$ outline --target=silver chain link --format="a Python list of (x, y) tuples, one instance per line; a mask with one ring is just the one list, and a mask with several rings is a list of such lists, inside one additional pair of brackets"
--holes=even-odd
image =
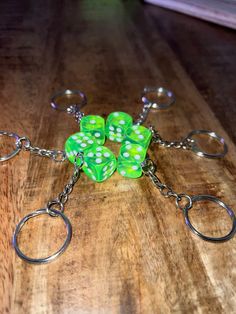
[(152, 139), (153, 143), (156, 143), (166, 148), (172, 148), (188, 150), (192, 150), (193, 144), (195, 143), (194, 139), (186, 137), (183, 141), (169, 141), (163, 140), (163, 139), (157, 130), (153, 129), (155, 128), (151, 126), (149, 129), (151, 130), (152, 134)]
[[(46, 209), (48, 213), (52, 216), (56, 216), (55, 214), (50, 211), (50, 209), (54, 209), (54, 206), (58, 206), (60, 211), (63, 213), (64, 211), (64, 206), (68, 200), (68, 198), (72, 191), (75, 184), (78, 180), (80, 175), (80, 171), (83, 165), (83, 153), (79, 152), (76, 156), (75, 158), (74, 165), (74, 171), (72, 176), (67, 184), (65, 185), (63, 190), (56, 198), (49, 201), (48, 202), (46, 206)], [(80, 159), (80, 165), (78, 165), (78, 159)]]
[(67, 109), (67, 113), (70, 115), (74, 116), (75, 119), (78, 124), (79, 124), (84, 115), (84, 113), (80, 111), (77, 105), (70, 105)]
[(16, 143), (17, 147), (18, 147), (25, 150), (42, 157), (47, 157), (55, 161), (56, 162), (63, 162), (68, 159), (65, 152), (61, 150), (53, 150), (45, 149), (34, 146), (31, 145), (31, 141), (26, 137), (20, 137)]
[(138, 119), (136, 120), (134, 124), (137, 125), (142, 125), (146, 120), (150, 110), (152, 106), (152, 103), (147, 103), (149, 104), (144, 104), (142, 110), (142, 111), (139, 115)]
[[(149, 177), (156, 188), (160, 191), (161, 195), (165, 197), (166, 198), (175, 197), (176, 207), (182, 210), (187, 206), (189, 210), (192, 206), (192, 200), (190, 196), (188, 194), (184, 193), (179, 193), (175, 192), (172, 188), (165, 184), (155, 175), (156, 167), (152, 160), (148, 157), (142, 164), (142, 169), (144, 174)], [(183, 199), (184, 197), (187, 201), (187, 203), (183, 206), (182, 207), (180, 203)]]

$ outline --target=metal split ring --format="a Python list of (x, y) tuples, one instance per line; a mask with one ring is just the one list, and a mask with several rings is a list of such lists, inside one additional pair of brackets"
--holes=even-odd
[[(79, 90), (72, 90), (66, 89), (66, 90), (59, 92), (52, 96), (51, 101), (51, 105), (53, 109), (61, 111), (65, 111), (68, 112), (68, 110), (71, 106), (75, 106), (79, 108), (80, 109), (86, 105), (87, 103), (87, 99), (84, 93)], [(70, 104), (66, 104), (66, 108), (64, 108), (60, 105), (58, 103), (58, 99), (64, 96), (76, 96), (80, 98), (80, 101)]]
[(213, 138), (219, 141), (223, 146), (223, 151), (224, 152), (220, 153), (213, 154), (205, 152), (197, 145), (196, 141), (193, 142), (191, 147), (192, 151), (198, 155), (198, 156), (208, 158), (221, 158), (225, 156), (228, 151), (228, 148), (226, 143), (225, 142), (224, 138), (215, 133), (216, 132), (205, 130), (194, 130), (190, 132), (184, 140), (191, 139), (194, 135), (205, 134), (212, 138)]
[(19, 247), (18, 240), (18, 236), (21, 230), (25, 224), (28, 220), (40, 215), (44, 214), (48, 214), (48, 209), (44, 208), (35, 211), (25, 216), (18, 224), (14, 233), (13, 238), (13, 245), (17, 254), (19, 257), (27, 262), (34, 264), (43, 264), (48, 263), (52, 261), (58, 257), (65, 251), (69, 244), (71, 240), (72, 234), (72, 229), (71, 224), (68, 218), (60, 211), (50, 208), (50, 212), (57, 216), (60, 216), (63, 220), (65, 224), (67, 232), (67, 235), (64, 243), (57, 252), (47, 257), (43, 258), (32, 258), (27, 256), (23, 253)]
[(0, 157), (0, 162), (2, 162), (10, 159), (16, 155), (18, 154), (21, 149), (21, 147), (17, 144), (20, 138), (16, 133), (9, 132), (5, 131), (0, 131), (0, 136), (6, 136), (11, 137), (15, 139), (15, 146), (16, 146), (14, 150), (10, 153), (6, 155)]
[(230, 217), (232, 221), (232, 227), (229, 233), (224, 236), (220, 237), (212, 237), (204, 235), (193, 226), (189, 218), (188, 212), (190, 208), (188, 204), (183, 208), (183, 211), (186, 225), (188, 226), (193, 233), (202, 239), (206, 241), (213, 242), (224, 242), (231, 239), (235, 234), (236, 232), (236, 218), (234, 213), (232, 209), (219, 199), (213, 196), (209, 195), (198, 195), (191, 197), (192, 203), (197, 202), (203, 200), (207, 200), (213, 202), (214, 202), (224, 208)]
[[(153, 109), (166, 109), (172, 105), (175, 101), (175, 97), (173, 93), (173, 92), (162, 87), (145, 87), (142, 94), (142, 98), (141, 98), (143, 103), (150, 106)], [(150, 93), (156, 93), (157, 97), (157, 100), (155, 101), (150, 100), (148, 97)], [(165, 102), (161, 99), (163, 98), (166, 100)]]

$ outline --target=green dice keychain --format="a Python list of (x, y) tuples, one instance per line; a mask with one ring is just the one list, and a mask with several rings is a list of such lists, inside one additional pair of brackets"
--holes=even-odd
[[(114, 112), (109, 115), (106, 123), (103, 117), (91, 115), (85, 116), (81, 119), (80, 124), (81, 132), (71, 135), (67, 140), (65, 146), (65, 151), (69, 160), (73, 163), (76, 155), (80, 152), (82, 152), (84, 157), (84, 163), (82, 168), (85, 174), (91, 179), (97, 182), (101, 182), (107, 179), (113, 174), (116, 169), (123, 176), (130, 178), (139, 178), (142, 174), (142, 168), (141, 164), (145, 159), (147, 150), (151, 140), (152, 134), (150, 130), (142, 126), (137, 125), (133, 125), (132, 117), (124, 112)], [(104, 146), (106, 138), (121, 144), (120, 151), (117, 162), (115, 156), (111, 150)]]
[[(158, 88), (145, 88), (142, 94), (143, 109), (136, 121), (125, 112), (114, 112), (109, 114), (106, 120), (102, 117), (97, 115), (84, 115), (81, 109), (87, 102), (85, 94), (78, 90), (66, 90), (55, 95), (51, 100), (51, 105), (54, 109), (63, 110), (74, 116), (80, 127), (79, 131), (68, 138), (65, 143), (65, 150), (49, 150), (32, 146), (30, 140), (26, 137), (20, 137), (15, 133), (0, 131), (0, 136), (8, 136), (15, 139), (15, 150), (8, 155), (0, 157), (0, 161), (5, 161), (13, 157), (23, 149), (37, 155), (50, 158), (57, 162), (63, 162), (67, 160), (74, 164), (74, 171), (70, 180), (56, 198), (47, 202), (46, 206), (27, 215), (17, 225), (13, 238), (13, 245), (19, 257), (28, 262), (36, 264), (41, 264), (50, 262), (63, 253), (70, 243), (72, 232), (72, 228), (70, 222), (64, 213), (64, 206), (75, 184), (79, 178), (81, 170), (92, 180), (96, 182), (102, 182), (110, 178), (116, 170), (120, 175), (129, 179), (139, 178), (143, 173), (150, 178), (154, 185), (165, 198), (174, 198), (177, 208), (181, 209), (184, 215), (185, 222), (191, 231), (202, 239), (211, 242), (222, 242), (231, 239), (236, 231), (236, 219), (233, 210), (219, 199), (210, 195), (197, 195), (191, 196), (185, 193), (178, 193), (161, 181), (156, 174), (156, 166), (147, 154), (150, 143), (158, 144), (167, 148), (190, 150), (199, 156), (210, 158), (222, 158), (227, 152), (227, 146), (222, 137), (211, 131), (203, 130), (193, 130), (181, 141), (164, 141), (158, 131), (151, 127), (147, 128), (142, 125), (145, 121), (151, 109), (159, 110), (166, 109), (174, 103), (175, 98), (172, 92), (160, 87)], [(26, 256), (19, 247), (18, 236), (25, 223), (30, 219), (43, 213), (53, 217), (59, 217), (64, 221), (67, 231), (67, 235), (64, 243), (58, 251), (47, 257), (39, 258), (34, 258)], [(232, 221), (232, 227), (227, 235), (220, 237), (209, 237), (198, 231), (192, 224), (189, 218), (188, 211), (197, 201), (206, 200), (215, 203), (226, 210)], [(219, 141), (223, 146), (223, 151), (217, 154), (210, 154), (201, 150), (193, 136), (204, 134)], [(60, 97), (79, 97), (77, 104), (67, 105), (64, 109), (57, 103)], [(118, 159), (110, 149), (105, 146), (107, 140), (115, 142), (120, 146)], [(156, 102), (149, 99), (150, 94), (155, 94)], [(165, 101), (161, 101), (164, 97)]]

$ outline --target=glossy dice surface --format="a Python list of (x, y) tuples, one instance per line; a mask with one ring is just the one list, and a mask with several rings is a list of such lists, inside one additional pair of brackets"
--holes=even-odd
[(130, 178), (138, 178), (142, 176), (142, 168), (140, 163), (136, 163), (135, 161), (127, 161), (123, 160), (122, 162), (120, 161), (118, 161), (117, 170), (119, 174), (125, 177)]
[(137, 178), (141, 176), (142, 175), (142, 171), (141, 162), (143, 162), (146, 156), (146, 149), (141, 146), (137, 144), (125, 144), (121, 146), (120, 153), (119, 152), (117, 171), (123, 176), (130, 178)]
[(126, 135), (124, 139), (124, 143), (127, 144), (132, 143), (141, 145), (143, 148), (147, 149), (150, 143), (152, 136), (152, 134), (150, 130), (145, 127), (136, 125), (133, 126), (127, 130)]
[(84, 164), (82, 168), (86, 175), (93, 180), (97, 182), (101, 182), (104, 181), (110, 177), (116, 169), (117, 165), (116, 158), (114, 154), (106, 147), (102, 146), (98, 146), (96, 147), (92, 147), (84, 152)]
[(131, 127), (133, 122), (132, 117), (129, 115), (123, 112), (112, 112), (108, 117), (106, 123), (106, 136), (112, 141), (119, 142), (120, 144), (123, 140), (125, 136), (127, 129)]
[(101, 116), (95, 115), (88, 115), (86, 116), (85, 116), (81, 119), (80, 126), (81, 131), (85, 133), (89, 132), (90, 133), (94, 136), (98, 145), (103, 145), (105, 141), (105, 121)]
[[(79, 132), (70, 136), (66, 141), (65, 146), (65, 150), (67, 157), (68, 158), (70, 162), (74, 163), (76, 155), (79, 153), (77, 152), (83, 152), (89, 148), (97, 146), (97, 144), (95, 138), (89, 133)], [(80, 164), (80, 162), (77, 163)]]
[(148, 151), (140, 145), (131, 143), (132, 144), (125, 144), (121, 146), (118, 158), (124, 160), (128, 161), (132, 160), (139, 163), (144, 161), (146, 155), (146, 151)]

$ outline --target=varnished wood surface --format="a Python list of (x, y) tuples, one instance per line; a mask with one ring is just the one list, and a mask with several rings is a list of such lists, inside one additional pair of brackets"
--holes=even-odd
[[(225, 29), (134, 1), (39, 1), (4, 2), (0, 4), (0, 80), (1, 84), (0, 97), (0, 129), (10, 130), (29, 137), (34, 145), (51, 148), (63, 148), (65, 139), (78, 128), (71, 118), (50, 108), (49, 99), (53, 92), (66, 88), (79, 88), (87, 94), (89, 103), (84, 112), (105, 115), (114, 110), (125, 111), (135, 116), (140, 109), (140, 92), (145, 85), (162, 85), (174, 91), (178, 101), (170, 110), (150, 115), (146, 125), (154, 124), (165, 139), (179, 139), (193, 129), (211, 129), (222, 135), (229, 145), (229, 154), (222, 160), (206, 160), (197, 157), (190, 152), (168, 150), (151, 145), (150, 156), (157, 161), (158, 173), (162, 180), (179, 192), (216, 195), (236, 210), (235, 163), (235, 52), (236, 40), (233, 32)], [(173, 201), (164, 199), (145, 177), (135, 180), (124, 179), (117, 174), (102, 184), (95, 184), (82, 174), (64, 210), (73, 225), (73, 238), (67, 251), (55, 263), (39, 266), (26, 264), (17, 258), (11, 244), (12, 234), (16, 224), (23, 216), (36, 209), (41, 208), (61, 191), (72, 171), (72, 166), (68, 164), (58, 165), (49, 160), (22, 153), (17, 157), (0, 166), (0, 217), (0, 313), (217, 313), (234, 313), (236, 308), (235, 293), (235, 239), (219, 245), (206, 243), (195, 237), (186, 229), (181, 212), (175, 208)], [(21, 237), (21, 243), (27, 253), (38, 256), (54, 251), (63, 240), (64, 230), (58, 219), (41, 217), (29, 223)], [(229, 228), (229, 219), (222, 211), (213, 206), (208, 206), (203, 209), (191, 209), (191, 216), (201, 230), (209, 234), (220, 235)], [(108, 144), (115, 149), (116, 145)]]

